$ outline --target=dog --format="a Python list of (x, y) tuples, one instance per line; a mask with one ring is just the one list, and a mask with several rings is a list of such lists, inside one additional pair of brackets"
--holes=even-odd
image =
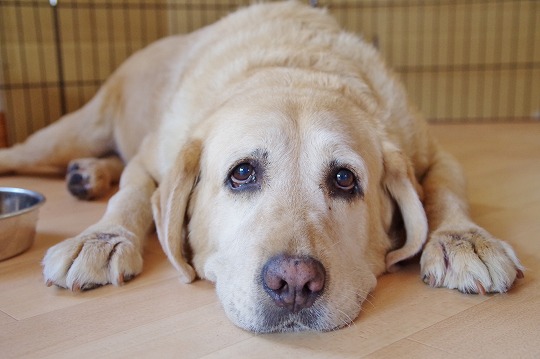
[(186, 284), (199, 277), (214, 282), (220, 302), (229, 318), (240, 328), (258, 333), (300, 331), (330, 331), (349, 325), (360, 313), (362, 303), (375, 286), (377, 276), (398, 269), (401, 262), (420, 254), (421, 278), (432, 287), (447, 287), (467, 293), (506, 292), (523, 273), (523, 268), (510, 245), (493, 237), (469, 218), (463, 174), (457, 162), (437, 145), (420, 114), (409, 104), (404, 89), (375, 48), (357, 36), (344, 32), (327, 12), (292, 1), (251, 5), (193, 33), (161, 39), (128, 58), (85, 106), (30, 136), (24, 143), (0, 151), (0, 173), (50, 168), (65, 171), (69, 190), (78, 198), (89, 199), (105, 194), (113, 182), (119, 181), (119, 190), (110, 198), (104, 217), (77, 236), (58, 243), (48, 250), (42, 262), (45, 283), (77, 291), (109, 284), (120, 285), (142, 272), (145, 237), (155, 228), (165, 254)]

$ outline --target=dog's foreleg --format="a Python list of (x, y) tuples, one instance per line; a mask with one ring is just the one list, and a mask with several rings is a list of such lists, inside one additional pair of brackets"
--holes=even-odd
[(43, 259), (43, 271), (46, 283), (76, 290), (87, 289), (111, 283), (115, 285), (119, 285), (141, 272), (143, 243), (152, 225), (151, 197), (157, 185), (136, 156), (129, 162), (121, 176), (119, 190), (110, 200), (105, 213), (101, 220), (76, 237), (68, 239), (50, 248)]
[(521, 277), (523, 268), (510, 245), (495, 238), (485, 230), (473, 222), (470, 217), (466, 197), (466, 191), (465, 180), (460, 166), (453, 157), (440, 150), (434, 155), (434, 160), (422, 182), (425, 198), (425, 207), (430, 229), (430, 233), (421, 258), (421, 268), (423, 279), (430, 286), (454, 288), (467, 293), (504, 292), (509, 289), (517, 277)]

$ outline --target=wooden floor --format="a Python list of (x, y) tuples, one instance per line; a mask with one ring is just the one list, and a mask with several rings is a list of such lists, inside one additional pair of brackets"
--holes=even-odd
[(81, 294), (44, 286), (39, 262), (48, 247), (77, 233), (98, 219), (104, 210), (106, 201), (80, 202), (67, 195), (62, 180), (53, 178), (0, 177), (0, 186), (20, 186), (43, 192), (48, 200), (41, 210), (36, 243), (27, 253), (0, 263), (0, 358), (105, 358), (110, 357), (175, 358), (360, 358), (540, 358), (540, 198), (540, 124), (487, 125), (433, 125), (433, 131), (447, 149), (463, 162), (469, 181), (473, 217), (495, 235), (510, 242), (527, 268), (524, 276), (509, 293), (497, 295), (464, 295), (452, 290), (428, 288), (419, 278), (417, 265), (412, 265), (398, 273), (383, 276), (361, 315), (351, 327), (334, 332), (267, 335), (257, 336), (234, 327), (225, 316), (217, 300), (212, 284), (200, 281), (190, 285), (181, 284), (176, 273), (166, 260), (156, 239), (152, 239), (145, 256), (145, 268), (142, 275), (120, 288), (108, 286)]

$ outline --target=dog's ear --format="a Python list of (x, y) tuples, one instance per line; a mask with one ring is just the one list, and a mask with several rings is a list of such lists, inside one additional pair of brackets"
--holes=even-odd
[(423, 193), (422, 188), (417, 181), (411, 164), (406, 156), (405, 157), (396, 146), (386, 140), (383, 144), (384, 175), (383, 184), (388, 192), (396, 202), (400, 209), (405, 227), (406, 237), (405, 244), (400, 248), (389, 252), (386, 257), (386, 267), (388, 271), (392, 271), (396, 270), (396, 264), (401, 261), (412, 257), (418, 253), (422, 248), (427, 238), (428, 226), (426, 215), (421, 200)]
[(198, 140), (191, 140), (185, 145), (178, 155), (171, 169), (152, 196), (152, 209), (158, 237), (163, 249), (173, 266), (180, 272), (182, 281), (189, 283), (195, 279), (196, 273), (192, 266), (187, 262), (185, 250), (186, 242), (186, 233), (184, 233), (184, 222), (190, 196), (199, 172), (199, 162), (203, 144)]

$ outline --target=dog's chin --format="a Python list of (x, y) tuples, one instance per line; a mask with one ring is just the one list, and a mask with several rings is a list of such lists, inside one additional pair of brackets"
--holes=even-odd
[(308, 332), (328, 332), (338, 330), (350, 325), (352, 323), (343, 323), (337, 326), (333, 325), (310, 324), (308, 325), (296, 319), (290, 319), (282, 322), (278, 325), (271, 327), (259, 328), (259, 330), (255, 329), (249, 331), (260, 333), (262, 334), (281, 333)]
[(337, 330), (351, 325), (352, 321), (357, 317), (360, 311), (360, 304), (358, 304), (357, 311), (348, 315), (341, 313), (337, 316), (332, 316), (330, 311), (326, 306), (321, 303), (316, 303), (313, 307), (304, 309), (296, 313), (291, 313), (282, 308), (278, 308), (270, 304), (266, 303), (259, 306), (256, 315), (250, 316), (251, 320), (243, 320), (236, 310), (231, 311), (225, 310), (232, 322), (241, 328), (248, 331), (261, 334), (278, 333), (304, 332), (308, 331), (325, 332)]

